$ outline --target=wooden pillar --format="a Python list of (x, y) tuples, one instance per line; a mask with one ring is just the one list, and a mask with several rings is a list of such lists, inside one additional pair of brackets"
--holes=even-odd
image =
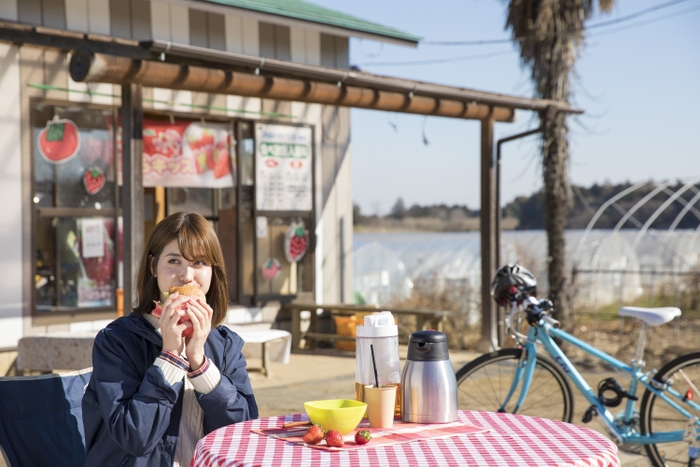
[(493, 148), (494, 144), (494, 124), (495, 120), (492, 115), (481, 121), (481, 209), (480, 213), (481, 235), (481, 291), (482, 313), (481, 338), (477, 349), (482, 352), (487, 352), (493, 349), (497, 344), (497, 333), (496, 310), (495, 304), (490, 295), (490, 284), (496, 269), (495, 261), (496, 257), (497, 228), (496, 223), (497, 209), (495, 195), (495, 173)]
[(128, 84), (122, 86), (122, 105), (121, 109), (122, 139), (122, 165), (123, 181), (121, 198), (123, 221), (123, 270), (125, 314), (129, 313), (135, 304), (136, 296), (135, 277), (144, 245), (144, 196), (142, 162), (142, 128), (143, 122), (142, 89), (140, 84)]

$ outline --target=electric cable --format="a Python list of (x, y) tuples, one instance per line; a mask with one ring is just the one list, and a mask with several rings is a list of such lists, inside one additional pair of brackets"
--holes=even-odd
[[(658, 5), (615, 19), (592, 24), (585, 27), (584, 30), (594, 29), (628, 21), (644, 15), (661, 9), (670, 7), (689, 0), (674, 0)], [(478, 40), (466, 41), (425, 41), (420, 44), (430, 45), (451, 46), (491, 45), (494, 44), (511, 43), (515, 41), (521, 41), (529, 38), (526, 36), (520, 36), (515, 38), (503, 39)], [(561, 31), (563, 32), (554, 33), (549, 36), (561, 35), (574, 33), (579, 31)]]

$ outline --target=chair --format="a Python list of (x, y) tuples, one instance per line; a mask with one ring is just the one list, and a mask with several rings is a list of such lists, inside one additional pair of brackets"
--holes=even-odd
[[(92, 372), (92, 367), (76, 372), (35, 376), (11, 377), (0, 378), (0, 445), (6, 462), (12, 467), (42, 466), (53, 467), (69, 467), (82, 466), (85, 461), (84, 432), (82, 418), (82, 398)], [(0, 455), (0, 465), (3, 459)]]

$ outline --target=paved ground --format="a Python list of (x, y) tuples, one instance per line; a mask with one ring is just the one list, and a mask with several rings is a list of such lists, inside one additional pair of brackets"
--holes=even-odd
[[(355, 353), (321, 349), (313, 353), (305, 351), (292, 354), (288, 365), (270, 363), (272, 375), (269, 379), (259, 374), (251, 373), (251, 380), (259, 406), (261, 417), (304, 412), (303, 405), (304, 401), (340, 398), (354, 398)], [(600, 422), (594, 421), (584, 426), (580, 421), (587, 404), (574, 390), (578, 397), (575, 401), (575, 412), (574, 423), (593, 429), (605, 434), (605, 429)], [(619, 454), (623, 467), (650, 467), (647, 457), (620, 450)], [(479, 355), (474, 353), (451, 351), (450, 355), (453, 365), (458, 368)], [(600, 380), (612, 375), (606, 373), (590, 372), (583, 375), (594, 388)], [(406, 356), (406, 349), (403, 345), (399, 355)], [(251, 364), (258, 363), (251, 360)]]

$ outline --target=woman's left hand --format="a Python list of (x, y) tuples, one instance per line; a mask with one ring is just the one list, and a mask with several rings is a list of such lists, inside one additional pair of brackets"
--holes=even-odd
[(193, 336), (186, 338), (186, 345), (185, 350), (186, 356), (189, 362), (191, 371), (196, 371), (205, 363), (204, 346), (210, 332), (213, 313), (212, 309), (207, 303), (193, 297), (188, 303), (187, 313), (191, 319), (193, 330)]

